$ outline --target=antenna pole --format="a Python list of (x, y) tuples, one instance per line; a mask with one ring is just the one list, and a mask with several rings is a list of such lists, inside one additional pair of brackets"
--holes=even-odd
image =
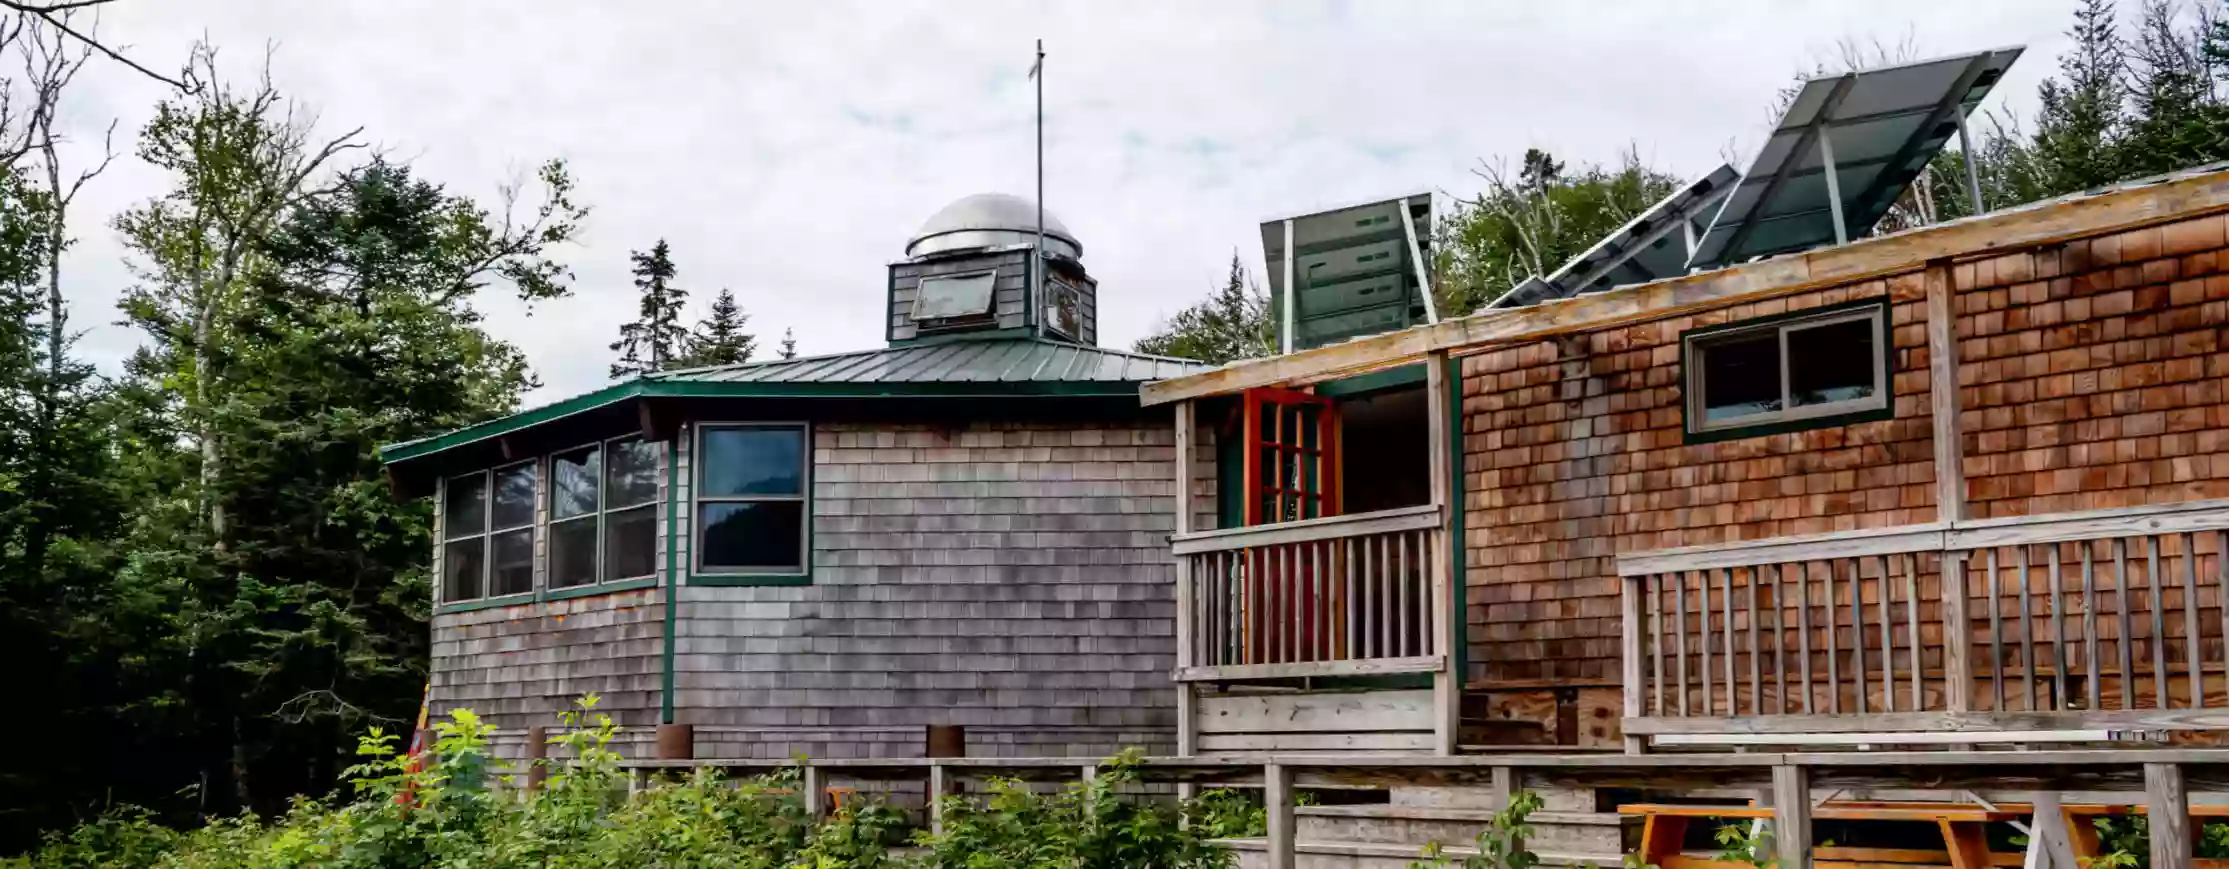
[(1036, 324), (1035, 333), (1042, 338), (1045, 327), (1045, 273), (1049, 267), (1050, 260), (1046, 253), (1044, 221), (1045, 205), (1044, 182), (1044, 159), (1043, 62), (1045, 53), (1041, 37), (1036, 43), (1036, 57), (1033, 73), (1036, 85), (1036, 171), (1037, 239), (1034, 254), (1037, 261), (1033, 277), (1036, 285), (1032, 295), (1036, 311), (1031, 312), (1032, 321)]

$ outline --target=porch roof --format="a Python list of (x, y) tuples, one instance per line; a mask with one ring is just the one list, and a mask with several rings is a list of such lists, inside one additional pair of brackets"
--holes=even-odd
[(1238, 392), (1252, 387), (1305, 385), (1414, 362), (1434, 352), (1464, 353), (1478, 348), (1643, 321), (1914, 270), (1933, 260), (1976, 258), (2229, 209), (2229, 162), (2213, 164), (1858, 241), (1519, 308), (1487, 310), (1463, 317), (1268, 358), (1237, 361), (1209, 371), (1148, 383), (1140, 392), (1145, 406)]

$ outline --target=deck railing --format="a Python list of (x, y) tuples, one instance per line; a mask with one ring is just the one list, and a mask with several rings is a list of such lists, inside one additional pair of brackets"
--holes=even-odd
[(1645, 553), (1623, 557), (1627, 734), (1953, 730), (2174, 729), (2229, 727), (2228, 598), (2229, 502), (2021, 517)]
[(1443, 543), (1443, 513), (1436, 506), (1419, 507), (1180, 535), (1172, 545), (1189, 588), (1189, 635), (1178, 637), (1189, 654), (1177, 677), (1184, 681), (1201, 681), (1438, 671), (1445, 651), (1434, 624), (1448, 602), (1437, 600), (1432, 579)]

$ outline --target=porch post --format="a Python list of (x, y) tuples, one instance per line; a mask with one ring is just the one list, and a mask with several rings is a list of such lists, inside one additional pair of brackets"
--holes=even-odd
[(1449, 431), (1459, 409), (1451, 406), (1447, 353), (1442, 351), (1430, 353), (1426, 359), (1431, 501), (1438, 509), (1443, 522), (1430, 538), (1436, 540), (1429, 565), (1433, 647), (1441, 662), (1433, 677), (1435, 747), (1439, 755), (1454, 755), (1459, 737), (1462, 673), (1457, 670), (1455, 646), (1461, 642), (1453, 610), (1456, 590), (1452, 588), (1452, 560), (1463, 555), (1451, 551), (1455, 539), (1447, 530), (1446, 516), (1461, 508), (1461, 493), (1453, 490), (1451, 470), (1455, 445)]
[(1798, 765), (1778, 765), (1772, 770), (1774, 822), (1773, 836), (1779, 869), (1811, 869), (1811, 806), (1808, 768)]
[[(1194, 457), (1194, 407), (1192, 401), (1180, 401), (1174, 406), (1175, 533), (1180, 536), (1192, 531), (1192, 472)], [(1194, 582), (1194, 561), (1189, 557), (1176, 557), (1175, 596), (1176, 600), (1175, 663), (1179, 669), (1194, 666), (1197, 644), (1195, 619), (1196, 593)], [(1195, 754), (1196, 725), (1195, 692), (1191, 682), (1179, 681), (1177, 687), (1177, 752), (1181, 757)], [(1179, 784), (1179, 797), (1190, 798), (1190, 784)]]
[[(1644, 701), (1646, 688), (1644, 681), (1642, 658), (1646, 625), (1641, 590), (1645, 577), (1620, 576), (1621, 602), (1620, 612), (1621, 630), (1621, 679), (1624, 721), (1630, 721), (1645, 715)], [(1641, 754), (1645, 748), (1645, 738), (1628, 734), (1623, 739), (1626, 754)]]
[(2143, 767), (2150, 840), (2150, 864), (2153, 869), (2191, 869), (2193, 862), (2193, 845), (2190, 834), (2190, 815), (2182, 767), (2174, 763), (2144, 763)]
[(1267, 862), (1270, 869), (1296, 869), (1293, 770), (1288, 766), (1272, 762), (1265, 765), (1263, 772)]
[[(1946, 259), (1927, 263), (1922, 277), (1926, 296), (1926, 329), (1929, 351), (1930, 405), (1938, 521), (1948, 527), (1966, 520), (1966, 493), (1962, 466), (1963, 452), (1952, 268)], [(1964, 553), (1943, 552), (1940, 579), (1944, 626), (1946, 708), (1954, 713), (1972, 709), (1973, 674)]]

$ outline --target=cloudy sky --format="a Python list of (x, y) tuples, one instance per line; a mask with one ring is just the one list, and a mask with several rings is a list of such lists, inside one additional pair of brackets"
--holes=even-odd
[[(274, 78), (333, 132), (362, 125), (371, 141), (454, 190), (492, 198), (497, 184), (552, 156), (569, 159), (593, 213), (584, 243), (563, 253), (578, 275), (574, 297), (527, 310), (499, 291), (482, 294), (493, 330), (524, 347), (546, 385), (530, 401), (549, 401), (603, 384), (615, 328), (633, 312), (626, 254), (665, 237), (698, 303), (723, 285), (736, 291), (765, 347), (791, 326), (804, 353), (877, 346), (885, 267), (922, 220), (951, 199), (987, 189), (1029, 195), (1033, 186), (1031, 42), (1046, 40), (1047, 202), (1086, 245), (1085, 262), (1101, 284), (1102, 341), (1124, 347), (1216, 283), (1234, 249), (1259, 269), (1257, 222), (1276, 215), (1424, 189), (1459, 197), (1475, 194), (1478, 162), (1540, 146), (1573, 161), (1611, 161), (1628, 146), (1660, 169), (1697, 176), (1729, 154), (1746, 163), (1775, 90), (1850, 39), (1912, 44), (1923, 57), (2024, 42), (2030, 51), (1993, 100), (2024, 112), (2062, 45), (2071, 0), (1863, 0), (1859, 2), (1212, 2), (596, 2), (573, 0), (118, 0), (103, 13), (102, 32), (154, 67), (175, 68), (195, 39), (208, 38), (232, 74), (251, 75), (270, 47)], [(95, 62), (67, 110), (84, 143), (114, 120), (124, 158), (81, 197), (69, 281), (89, 355), (111, 367), (140, 337), (108, 322), (131, 277), (108, 219), (161, 189), (163, 177), (128, 157), (130, 140), (163, 90), (121, 68)]]

